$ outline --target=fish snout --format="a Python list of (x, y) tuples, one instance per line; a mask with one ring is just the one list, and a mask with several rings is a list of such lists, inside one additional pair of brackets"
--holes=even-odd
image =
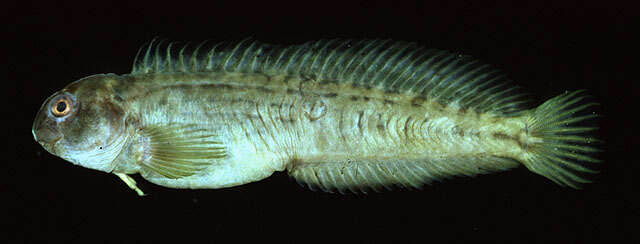
[(62, 135), (59, 131), (44, 124), (37, 123), (32, 126), (32, 132), (34, 139), (40, 144), (48, 151), (55, 154), (54, 149), (55, 143), (59, 141), (62, 137)]

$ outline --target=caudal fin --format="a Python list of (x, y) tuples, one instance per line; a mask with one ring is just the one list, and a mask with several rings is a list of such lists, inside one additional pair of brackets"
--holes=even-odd
[(587, 109), (598, 104), (591, 102), (585, 102), (586, 95), (581, 91), (574, 92), (566, 92), (547, 101), (535, 109), (527, 124), (528, 133), (535, 140), (527, 145), (527, 154), (523, 163), (528, 169), (549, 179), (560, 185), (578, 188), (584, 183), (592, 182), (587, 178), (598, 172), (594, 168), (600, 160), (593, 157), (594, 153), (601, 151), (593, 146), (598, 141), (589, 134), (598, 127), (586, 125), (598, 116), (593, 112), (588, 112)]

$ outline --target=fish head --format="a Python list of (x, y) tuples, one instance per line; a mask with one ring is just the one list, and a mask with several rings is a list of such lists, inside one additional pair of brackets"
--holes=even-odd
[(35, 140), (49, 152), (74, 164), (88, 168), (111, 173), (115, 166), (114, 160), (122, 150), (127, 141), (126, 128), (126, 114), (123, 101), (114, 92), (114, 85), (121, 81), (119, 76), (111, 74), (101, 74), (87, 77), (74, 82), (47, 98), (38, 112), (32, 127), (32, 133)]

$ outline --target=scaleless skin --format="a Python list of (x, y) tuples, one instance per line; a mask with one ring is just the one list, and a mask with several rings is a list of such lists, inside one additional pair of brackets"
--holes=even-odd
[[(575, 94), (565, 94), (551, 100), (538, 108), (510, 115), (463, 106), (455, 101), (444, 103), (442, 99), (401, 91), (394, 92), (377, 87), (355, 85), (350, 82), (318, 79), (292, 74), (214, 71), (210, 72), (170, 72), (95, 75), (76, 81), (47, 99), (37, 116), (33, 126), (34, 138), (49, 152), (80, 166), (116, 174), (140, 194), (129, 174), (140, 173), (146, 179), (156, 184), (173, 188), (219, 188), (235, 186), (264, 179), (276, 171), (286, 170), (299, 181), (326, 191), (365, 191), (393, 185), (420, 187), (429, 181), (456, 175), (471, 175), (506, 170), (523, 164), (533, 171), (562, 184), (573, 186), (556, 177), (564, 173), (550, 173), (537, 165), (539, 153), (548, 153), (544, 147), (546, 133), (536, 133), (539, 121), (556, 122), (558, 116), (547, 119), (550, 110), (564, 116)], [(560, 148), (567, 137), (560, 137), (553, 146)], [(68, 114), (56, 115), (63, 106)], [(583, 106), (569, 111), (573, 113), (582, 110)], [(575, 153), (566, 153), (562, 155), (571, 158)], [(561, 115), (560, 122), (568, 122)], [(588, 147), (573, 146), (580, 150)]]

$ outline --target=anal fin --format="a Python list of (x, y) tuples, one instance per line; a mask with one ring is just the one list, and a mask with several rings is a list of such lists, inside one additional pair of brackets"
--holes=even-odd
[(319, 189), (326, 192), (338, 191), (340, 193), (350, 192), (357, 193), (366, 193), (371, 190), (376, 192), (385, 189), (389, 190), (393, 187), (410, 188), (421, 188), (424, 184), (458, 175), (471, 176), (510, 169), (519, 165), (517, 161), (506, 158), (492, 157), (470, 156), (442, 159), (420, 160), (406, 160), (402, 159), (394, 160), (374, 160), (360, 161), (348, 160), (344, 162), (296, 162), (289, 169), (289, 174), (302, 184), (307, 185), (311, 190)]
[(142, 131), (143, 136), (148, 139), (145, 151), (145, 157), (140, 163), (143, 173), (153, 173), (167, 178), (174, 179), (190, 176), (195, 174), (208, 167), (218, 159), (226, 156), (226, 151), (223, 145), (211, 131), (193, 124), (181, 125), (155, 125), (145, 127)]

